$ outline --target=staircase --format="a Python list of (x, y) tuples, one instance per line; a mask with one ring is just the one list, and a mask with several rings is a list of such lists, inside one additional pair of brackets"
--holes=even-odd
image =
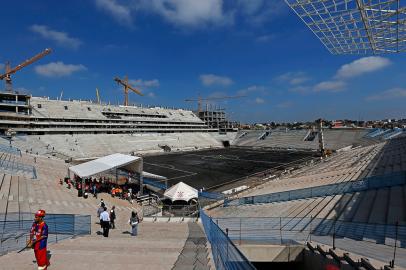
[[(108, 238), (102, 237), (99, 225), (93, 224), (94, 229), (91, 236), (71, 239), (48, 245), (51, 257), (51, 269), (101, 269), (174, 269), (180, 270), (185, 269), (214, 269), (209, 259), (209, 251), (204, 233), (199, 223), (145, 222), (140, 223), (138, 230), (138, 236), (134, 237), (129, 234), (131, 229), (124, 216), (116, 222), (116, 229), (111, 230)], [(33, 251), (29, 250), (18, 254), (14, 252), (0, 257), (0, 264), (12, 267), (7, 269), (34, 269), (36, 265)]]

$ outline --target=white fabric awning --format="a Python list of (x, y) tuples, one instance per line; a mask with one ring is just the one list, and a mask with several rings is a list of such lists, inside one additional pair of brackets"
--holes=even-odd
[[(100, 158), (71, 167), (68, 169), (78, 176), (82, 178), (87, 177), (108, 171), (112, 169), (121, 168), (131, 169), (135, 169), (130, 171), (136, 171), (142, 173), (142, 158), (140, 157), (132, 156), (118, 153), (110, 155)], [(140, 162), (141, 164), (135, 164)]]
[(198, 191), (192, 187), (182, 182), (179, 182), (179, 183), (166, 190), (164, 194), (165, 197), (169, 198), (172, 202), (177, 200), (186, 201), (186, 202), (194, 198), (198, 198)]

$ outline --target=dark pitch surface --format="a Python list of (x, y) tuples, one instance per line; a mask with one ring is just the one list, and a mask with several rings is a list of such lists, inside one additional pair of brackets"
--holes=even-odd
[(235, 148), (223, 149), (199, 151), (195, 152), (166, 154), (161, 155), (144, 157), (144, 170), (148, 172), (164, 176), (168, 178), (168, 184), (171, 186), (181, 181), (198, 189), (204, 187), (205, 189), (259, 172), (269, 169), (283, 169), (290, 166), (289, 163), (304, 159), (308, 159), (315, 154), (307, 152), (281, 151), (271, 151)]

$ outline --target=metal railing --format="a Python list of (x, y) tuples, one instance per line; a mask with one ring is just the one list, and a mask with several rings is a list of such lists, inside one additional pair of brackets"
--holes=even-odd
[(225, 200), (226, 196), (225, 195), (221, 193), (217, 193), (204, 191), (199, 191), (198, 194), (198, 200), (199, 204), (201, 207), (205, 207), (219, 201), (224, 200)]
[(198, 216), (199, 212), (199, 206), (197, 205), (162, 205), (162, 216), (166, 216), (185, 217), (194, 217)]
[(388, 256), (393, 256), (393, 262), (397, 254), (403, 256), (406, 254), (406, 224), (401, 224), (397, 223), (392, 225), (384, 224), (365, 223), (307, 217), (300, 218), (286, 217), (234, 217), (232, 218), (213, 218), (213, 220), (224, 232), (228, 231), (228, 237), (238, 245), (245, 244), (268, 244), (281, 245), (304, 244), (308, 242), (314, 241), (329, 245), (334, 249), (337, 247), (355, 253), (362, 254), (364, 248), (373, 254), (377, 254), (386, 252), (384, 259), (389, 258)]
[(220, 200), (225, 198), (225, 195), (221, 193), (211, 192), (203, 191), (199, 191), (198, 194), (199, 199), (200, 197), (216, 200)]
[(8, 145), (0, 144), (0, 152), (7, 153), (19, 156), (21, 156), (21, 151), (20, 149), (15, 147), (11, 145)]
[(213, 260), (217, 270), (240, 270), (238, 269), (245, 270), (256, 269), (250, 262), (239, 250), (231, 240), (227, 234), (214, 222), (212, 218), (208, 217), (204, 211), (200, 209), (200, 215), (206, 236), (210, 243), (212, 252)]
[(143, 180), (144, 184), (147, 184), (160, 189), (165, 190), (168, 188), (166, 184), (165, 183), (150, 179), (143, 177)]
[(0, 160), (0, 169), (5, 172), (7, 173), (21, 175), (30, 175), (32, 179), (36, 179), (37, 177), (36, 171), (34, 166), (25, 164), (17, 161), (14, 159), (10, 160), (12, 159), (6, 160), (8, 159), (4, 159)]
[[(34, 214), (30, 213), (7, 213), (7, 215), (0, 215), (0, 255), (12, 251), (20, 249), (24, 247), (29, 236), (30, 229), (33, 223), (33, 218)], [(76, 236), (91, 234), (91, 215), (59, 214), (46, 214), (45, 221), (48, 226), (48, 243), (58, 242), (58, 241)]]
[(344, 194), (347, 193), (351, 193), (373, 189), (402, 185), (406, 184), (406, 171), (366, 178), (354, 181), (349, 181), (326, 185), (307, 188), (286, 191), (267, 194), (254, 196), (245, 197), (232, 201), (225, 201), (224, 206), (234, 205), (240, 205), (264, 203), (270, 203), (284, 201), (303, 199), (314, 197), (320, 197)]

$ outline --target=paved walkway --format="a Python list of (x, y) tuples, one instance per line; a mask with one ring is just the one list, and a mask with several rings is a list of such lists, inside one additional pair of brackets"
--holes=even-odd
[[(51, 269), (97, 269), (101, 270), (130, 269), (200, 269), (204, 270), (215, 269), (210, 267), (209, 256), (206, 240), (200, 224), (196, 223), (158, 223), (142, 222), (139, 227), (139, 235), (135, 237), (130, 236), (130, 226), (120, 221), (115, 230), (111, 230), (108, 238), (103, 237), (100, 230), (94, 231), (91, 236), (65, 240), (49, 245), (51, 260)], [(12, 252), (0, 257), (0, 265), (7, 265), (7, 269), (35, 269), (35, 258), (32, 250), (28, 250), (19, 254)], [(98, 224), (94, 224), (94, 229), (100, 229)]]
[[(202, 230), (201, 225), (197, 223), (154, 222), (142, 222), (139, 226), (139, 236), (131, 237), (128, 221), (132, 210), (141, 213), (141, 208), (136, 204), (131, 204), (127, 201), (111, 197), (107, 194), (101, 194), (98, 199), (92, 198), (85, 199), (77, 197), (77, 191), (67, 189), (66, 185), (61, 186), (58, 180), (66, 175), (67, 167), (63, 161), (38, 157), (36, 164), (39, 179), (35, 180), (16, 176), (5, 175), (4, 185), (0, 188), (0, 205), (4, 206), (0, 214), (15, 212), (33, 212), (39, 209), (44, 209), (49, 213), (64, 213), (92, 215), (92, 235), (64, 240), (57, 243), (49, 244), (51, 259), (51, 269), (96, 269), (100, 270), (131, 269), (215, 269), (209, 267), (210, 262), (206, 239)], [(32, 250), (28, 250), (19, 254), (12, 252), (0, 257), (0, 269), (36, 269), (35, 257)], [(110, 231), (110, 238), (103, 238), (96, 214), (100, 198), (104, 199), (110, 211), (111, 205), (116, 205), (116, 229)], [(32, 157), (23, 153), (23, 160), (28, 163), (33, 163)]]

